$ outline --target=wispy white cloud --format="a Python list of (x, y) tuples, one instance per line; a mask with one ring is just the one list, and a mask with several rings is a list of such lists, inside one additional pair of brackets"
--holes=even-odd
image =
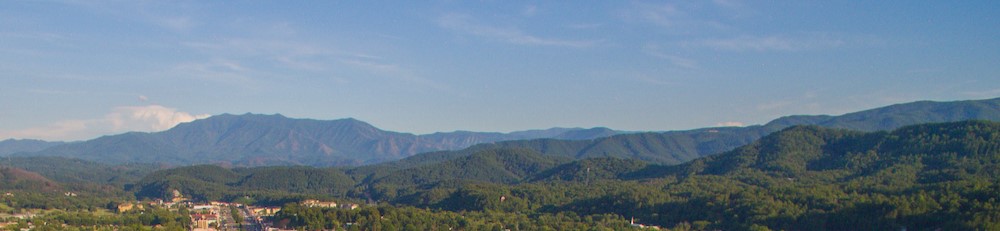
[(145, 106), (117, 107), (101, 118), (79, 119), (71, 119), (54, 122), (47, 125), (10, 131), (0, 131), (0, 137), (7, 138), (25, 138), (49, 140), (78, 140), (94, 138), (101, 135), (115, 134), (132, 131), (147, 132), (162, 131), (173, 127), (180, 123), (189, 122), (197, 119), (208, 118), (208, 114), (193, 114), (158, 105), (149, 105)]
[(716, 49), (727, 50), (754, 50), (758, 51), (773, 50), (791, 51), (814, 47), (818, 45), (838, 45), (843, 43), (839, 41), (827, 41), (829, 40), (820, 41), (808, 41), (774, 36), (764, 37), (741, 36), (739, 37), (724, 39), (710, 39), (702, 41), (702, 45)]
[(476, 24), (471, 16), (463, 14), (448, 14), (439, 18), (437, 22), (440, 27), (486, 38), (493, 39), (509, 43), (525, 45), (548, 46), (573, 47), (580, 48), (595, 46), (599, 42), (595, 40), (575, 40), (548, 38), (539, 37), (534, 35), (528, 34), (516, 28), (505, 28)]
[(780, 116), (792, 114), (802, 114), (829, 113), (829, 106), (826, 106), (820, 103), (822, 90), (808, 90), (797, 95), (782, 97), (781, 99), (773, 100), (761, 103), (755, 107), (759, 111), (772, 113), (776, 116)]
[(648, 45), (643, 47), (643, 52), (651, 56), (662, 59), (666, 60), (675, 66), (685, 68), (691, 69), (695, 69), (699, 68), (698, 61), (690, 58), (686, 58), (681, 56), (664, 53), (659, 46), (652, 45)]
[(408, 83), (416, 84), (432, 88), (438, 90), (445, 90), (449, 88), (447, 86), (419, 76), (409, 69), (396, 64), (387, 63), (375, 56), (359, 56), (347, 57), (340, 60), (340, 63), (378, 75), (402, 80)]
[(261, 74), (257, 71), (249, 68), (234, 60), (222, 59), (215, 59), (199, 62), (194, 61), (177, 64), (170, 70), (173, 75), (184, 77), (200, 79), (226, 83), (244, 85), (253, 83), (252, 77)]
[(150, 20), (154, 23), (160, 26), (171, 30), (178, 31), (187, 31), (192, 29), (197, 25), (196, 21), (190, 17), (182, 17), (184, 16), (176, 17), (156, 17), (150, 16)]
[(192, 1), (159, 2), (157, 1), (63, 1), (61, 2), (75, 7), (87, 9), (94, 13), (121, 18), (127, 20), (144, 23), (164, 29), (176, 32), (181, 32), (190, 30), (199, 24), (195, 17), (191, 16), (191, 13), (199, 11), (202, 7), (199, 2)]
[(261, 58), (285, 64), (285, 67), (292, 68), (316, 69), (320, 67), (311, 60), (322, 59), (336, 54), (325, 48), (303, 42), (298, 42), (277, 38), (273, 39), (259, 38), (228, 38), (205, 42), (185, 42), (183, 45), (190, 48), (195, 49), (207, 54), (218, 57), (238, 57)]
[(112, 126), (110, 130), (114, 132), (131, 131), (142, 131), (149, 132), (166, 130), (175, 126), (178, 124), (208, 117), (211, 116), (206, 114), (195, 115), (185, 112), (181, 112), (174, 108), (170, 108), (158, 105), (146, 105), (148, 106), (118, 107), (112, 112), (106, 115), (102, 122), (109, 122)]
[(712, 3), (718, 6), (728, 8), (742, 8), (743, 4), (740, 2), (736, 0), (713, 0)]
[(312, 73), (322, 73), (327, 72), (337, 54), (314, 44), (279, 38), (256, 38), (225, 38), (206, 41), (190, 42), (182, 42), (183, 47), (197, 51), (207, 57), (202, 60), (192, 60), (176, 64), (171, 71), (180, 76), (186, 76), (216, 81), (220, 81), (234, 85), (252, 86), (262, 79), (271, 78), (278, 76), (291, 76), (285, 71), (302, 71)]
[(776, 101), (772, 101), (763, 103), (756, 106), (757, 110), (764, 111), (769, 111), (781, 109), (785, 108), (794, 104), (794, 102), (787, 100), (778, 100)]
[(605, 24), (597, 23), (579, 23), (575, 24), (571, 24), (566, 26), (568, 28), (581, 30), (586, 29), (593, 29), (602, 27)]
[(961, 93), (961, 94), (974, 98), (980, 99), (991, 98), (1000, 97), (1000, 88), (995, 89), (978, 91), (965, 91)]
[(524, 7), (521, 13), (525, 16), (534, 16), (538, 11), (538, 7), (535, 5), (529, 5)]
[(92, 135), (85, 136), (80, 134), (82, 131), (86, 130), (90, 121), (86, 120), (63, 120), (48, 125), (17, 130), (9, 131), (0, 131), (0, 136), (4, 139), (10, 138), (21, 139), (39, 139), (52, 141), (73, 140), (78, 140), (92, 137)]
[(687, 17), (686, 13), (682, 11), (676, 6), (672, 4), (652, 5), (654, 4), (636, 4), (624, 14), (627, 18), (635, 18), (662, 26), (671, 27), (678, 25), (683, 18)]
[(31, 40), (38, 40), (50, 42), (55, 41), (68, 39), (66, 35), (52, 32), (0, 32), (0, 38), (20, 39)]
[(664, 28), (673, 33), (688, 34), (698, 33), (700, 31), (729, 29), (728, 25), (717, 21), (703, 18), (696, 12), (691, 12), (692, 10), (673, 3), (657, 4), (636, 2), (618, 11), (618, 16), (628, 22), (645, 23), (652, 24)]
[(676, 83), (669, 81), (659, 78), (645, 74), (637, 74), (635, 78), (640, 81), (646, 83), (656, 85), (671, 85)]
[(820, 34), (813, 34), (809, 35), (789, 36), (780, 35), (762, 36), (753, 36), (743, 35), (730, 38), (722, 38), (706, 39), (682, 43), (681, 45), (697, 47), (705, 47), (718, 50), (741, 51), (796, 51), (834, 48), (856, 43), (860, 43), (858, 40), (845, 37)]
[(754, 15), (758, 14), (757, 10), (752, 7), (741, 0), (715, 0), (711, 1), (714, 8), (723, 10), (731, 16), (738, 18), (742, 16), (750, 15)]
[[(281, 69), (300, 71), (330, 79), (339, 83), (349, 83), (346, 77), (334, 74), (345, 68), (358, 69), (375, 75), (403, 81), (412, 85), (438, 90), (448, 89), (446, 85), (422, 77), (407, 66), (373, 53), (339, 50), (330, 46), (300, 41), (295, 39), (239, 38), (230, 38), (206, 42), (188, 42), (183, 44), (190, 48), (200, 50), (204, 53), (214, 57), (222, 57), (203, 62), (180, 64), (175, 69), (208, 79), (213, 79), (251, 86), (262, 77), (290, 76), (286, 73), (280, 73)], [(255, 66), (244, 63), (262, 63), (267, 66)], [(284, 28), (282, 33), (293, 33)]]
[(742, 127), (746, 125), (742, 122), (730, 121), (726, 121), (728, 122), (720, 122), (715, 124), (714, 126), (719, 127)]

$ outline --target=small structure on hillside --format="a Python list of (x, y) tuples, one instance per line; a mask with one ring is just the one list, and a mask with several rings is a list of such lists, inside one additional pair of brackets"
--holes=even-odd
[(172, 189), (170, 201), (174, 203), (178, 203), (186, 201), (188, 201), (188, 198), (184, 197), (179, 190), (174, 189), (173, 191)]
[(636, 223), (635, 224), (635, 220), (633, 216), (630, 221), (630, 226), (637, 228), (644, 229), (651, 229), (658, 230), (661, 228), (658, 226), (647, 225)]
[(120, 214), (121, 213), (133, 210), (142, 210), (144, 209), (144, 205), (138, 202), (134, 203), (128, 202), (124, 202), (126, 203), (122, 203), (117, 206), (117, 210)]
[(334, 208), (338, 207), (336, 202), (328, 201), (321, 201), (313, 199), (307, 199), (309, 200), (305, 200), (301, 203), (303, 206), (310, 207), (319, 207), (330, 208)]

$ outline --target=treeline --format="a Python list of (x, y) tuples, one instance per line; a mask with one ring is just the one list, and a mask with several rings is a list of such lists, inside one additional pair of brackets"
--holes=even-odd
[(118, 187), (135, 182), (151, 172), (162, 169), (162, 167), (154, 164), (128, 164), (112, 165), (77, 159), (61, 157), (36, 156), (38, 157), (12, 157), (0, 158), (0, 166), (10, 166), (36, 173), (54, 181), (74, 187), (72, 185), (87, 184), (113, 185)]
[(329, 230), (333, 229), (360, 230), (513, 230), (620, 230), (625, 228), (629, 225), (622, 216), (613, 214), (579, 215), (571, 212), (557, 213), (532, 214), (490, 211), (453, 212), (445, 210), (433, 210), (423, 209), (406, 206), (389, 206), (367, 207), (353, 210), (347, 209), (317, 208), (301, 207), (295, 204), (287, 204), (274, 218), (276, 227), (293, 228), (308, 230)]
[(287, 167), (236, 168), (228, 169), (213, 165), (202, 165), (177, 168), (155, 172), (145, 177), (134, 186), (131, 190), (136, 192), (136, 196), (141, 199), (172, 198), (174, 189), (180, 192), (182, 196), (198, 201), (229, 201), (242, 200), (246, 203), (266, 205), (280, 205), (290, 201), (297, 201), (303, 198), (342, 198), (346, 196), (348, 191), (354, 189), (355, 183), (353, 179), (345, 174), (340, 170), (331, 168)]
[(80, 211), (72, 212), (58, 211), (45, 214), (24, 220), (19, 220), (17, 224), (8, 226), (5, 230), (19, 230), (33, 228), (30, 230), (45, 231), (105, 230), (136, 231), (153, 230), (176, 231), (188, 230), (191, 225), (190, 214), (186, 209), (182, 208), (175, 212), (164, 208), (146, 208), (148, 209), (116, 214), (85, 212)]
[[(287, 179), (297, 183), (279, 182), (248, 184), (250, 173), (261, 169), (226, 169), (209, 166), (182, 168), (150, 175), (144, 182), (162, 182), (154, 192), (176, 189), (192, 195), (211, 195), (213, 199), (248, 192), (309, 193), (380, 202), (383, 206), (352, 210), (301, 208), (289, 205), (278, 218), (284, 226), (307, 229), (337, 227), (351, 223), (355, 226), (404, 228), (407, 223), (389, 224), (398, 220), (411, 221), (416, 229), (459, 227), (471, 230), (520, 227), (514, 230), (546, 229), (532, 224), (544, 224), (539, 218), (553, 218), (568, 227), (618, 227), (632, 217), (641, 223), (676, 229), (711, 230), (896, 230), (904, 228), (911, 230), (1000, 230), (1000, 185), (994, 180), (1000, 177), (1000, 122), (967, 121), (963, 122), (909, 126), (894, 131), (868, 133), (811, 126), (798, 126), (782, 130), (734, 150), (673, 166), (650, 164), (641, 161), (606, 158), (574, 160), (525, 149), (483, 149), (469, 155), (396, 165), (384, 165), (349, 170), (293, 168), (268, 173), (274, 175), (287, 171), (304, 171), (303, 175), (289, 174)], [(297, 182), (314, 171), (339, 181)], [(458, 218), (471, 219), (468, 224), (483, 224), (475, 227), (458, 225)], [(220, 188), (234, 191), (230, 193), (214, 191)], [(386, 213), (395, 219), (381, 219)], [(143, 183), (143, 188), (158, 184)], [(495, 222), (504, 219), (517, 222)]]

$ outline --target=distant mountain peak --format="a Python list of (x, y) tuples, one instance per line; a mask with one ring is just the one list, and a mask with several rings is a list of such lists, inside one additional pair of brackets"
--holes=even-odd
[(715, 128), (683, 131), (626, 133), (602, 127), (586, 128), (554, 128), (503, 133), (461, 131), (420, 135), (382, 130), (372, 125), (353, 118), (326, 120), (288, 118), (280, 114), (269, 115), (248, 113), (240, 115), (224, 114), (180, 124), (166, 131), (150, 133), (128, 133), (103, 137), (88, 141), (63, 144), (35, 152), (15, 154), (29, 156), (63, 156), (101, 162), (121, 163), (126, 162), (181, 164), (228, 163), (235, 165), (299, 165), (328, 166), (369, 164), (400, 159), (424, 152), (459, 150), (478, 144), (527, 148), (549, 155), (558, 155), (575, 158), (608, 157), (630, 158), (664, 164), (678, 164), (699, 157), (728, 151), (776, 131), (795, 125), (808, 125), (866, 131), (887, 130), (918, 123), (945, 122), (973, 119), (1000, 120), (1000, 98), (996, 99), (948, 102), (923, 101), (890, 106), (836, 116), (793, 116), (783, 117), (762, 126)]
[[(488, 132), (457, 132), (423, 135), (386, 131), (360, 120), (352, 118), (325, 120), (289, 118), (279, 114), (223, 114), (180, 124), (166, 131), (150, 133), (127, 133), (103, 137), (89, 141), (64, 145), (26, 155), (75, 157), (93, 161), (117, 163), (129, 162), (183, 164), (227, 163), (235, 165), (299, 165), (330, 166), (367, 164), (398, 159), (424, 152), (462, 149), (475, 144), (518, 139), (553, 138), (563, 134), (507, 134)], [(589, 137), (603, 134), (585, 134)]]

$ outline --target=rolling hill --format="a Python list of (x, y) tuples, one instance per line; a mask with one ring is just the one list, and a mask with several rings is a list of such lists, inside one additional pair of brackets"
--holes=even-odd
[(17, 168), (0, 166), (0, 190), (14, 190), (37, 191), (53, 191), (61, 189), (59, 184), (37, 173)]
[[(498, 148), (515, 148), (533, 150), (545, 155), (566, 157), (579, 159), (598, 157), (611, 157), (642, 160), (653, 163), (671, 165), (683, 163), (697, 158), (731, 150), (737, 147), (748, 144), (774, 132), (796, 125), (814, 125), (832, 128), (841, 128), (862, 131), (882, 131), (895, 129), (903, 126), (924, 123), (933, 123), (969, 120), (981, 120), (1000, 121), (1000, 98), (995, 99), (945, 102), (922, 101), (895, 105), (836, 116), (791, 116), (779, 118), (766, 124), (743, 127), (729, 127), (707, 128), (683, 131), (654, 132), (623, 134), (589, 140), (570, 140), (544, 139), (505, 141), (472, 146), (468, 150), (426, 153), (393, 162), (373, 166), (370, 168), (404, 168), (437, 162), (471, 154), (477, 151)], [(373, 171), (362, 168), (358, 172)]]

